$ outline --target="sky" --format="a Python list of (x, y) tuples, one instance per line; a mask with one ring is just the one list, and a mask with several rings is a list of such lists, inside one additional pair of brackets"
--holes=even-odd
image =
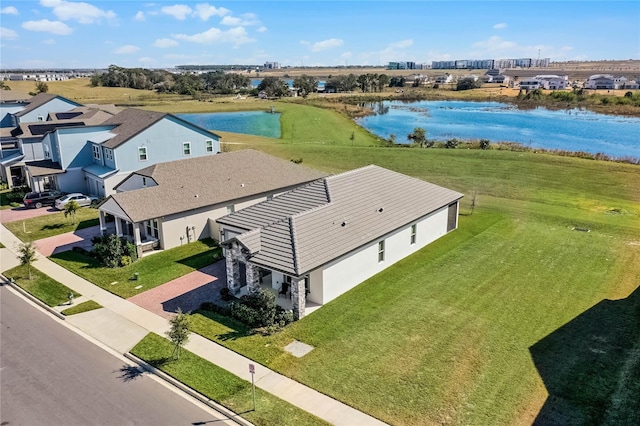
[(391, 61), (410, 61), (429, 64), (435, 60), (519, 58), (549, 58), (553, 61), (640, 59), (640, 1), (419, 1), (375, 1), (371, 0), (337, 1), (307, 0), (263, 1), (80, 1), (58, 0), (20, 1), (4, 0), (0, 4), (0, 68), (105, 68), (112, 64), (124, 67), (167, 68), (179, 65), (215, 65), (279, 63), (283, 66), (385, 65)]

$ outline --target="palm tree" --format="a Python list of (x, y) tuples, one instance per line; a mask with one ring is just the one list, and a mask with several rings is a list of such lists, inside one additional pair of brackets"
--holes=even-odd
[(36, 253), (36, 245), (32, 242), (27, 242), (20, 245), (18, 249), (18, 259), (23, 266), (27, 264), (28, 270), (29, 280), (32, 280), (31, 267), (32, 263), (37, 260)]
[(72, 218), (72, 224), (76, 225), (76, 212), (80, 207), (80, 205), (74, 200), (70, 200), (64, 207), (64, 212), (65, 218), (70, 215)]

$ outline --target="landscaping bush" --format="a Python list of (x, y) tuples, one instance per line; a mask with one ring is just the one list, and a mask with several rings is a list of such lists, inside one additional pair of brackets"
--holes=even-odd
[(224, 287), (220, 289), (220, 296), (223, 301), (228, 301), (232, 300), (234, 296), (231, 293), (229, 289), (230, 288)]
[(285, 326), (293, 321), (293, 313), (290, 311), (286, 311), (276, 305), (276, 297), (274, 293), (265, 289), (261, 289), (254, 294), (242, 296), (239, 302), (232, 302), (229, 306), (231, 316), (236, 319), (253, 328), (267, 329), (272, 328), (278, 329)]
[(92, 238), (94, 256), (104, 265), (110, 268), (114, 268), (127, 265), (133, 262), (137, 259), (137, 254), (135, 246), (124, 238), (120, 238), (114, 234), (110, 234)]
[(231, 317), (232, 317), (253, 328), (265, 326), (268, 324), (263, 324), (256, 310), (246, 305), (241, 302), (231, 302), (231, 304), (229, 305)]

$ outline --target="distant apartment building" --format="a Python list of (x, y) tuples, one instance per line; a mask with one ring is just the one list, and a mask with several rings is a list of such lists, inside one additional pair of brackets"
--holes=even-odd
[(514, 68), (549, 67), (550, 58), (539, 59), (525, 58), (520, 58), (518, 59), (472, 59), (458, 60), (436, 61), (432, 61), (432, 69), (490, 69), (495, 68), (499, 69)]
[(406, 61), (402, 61), (400, 62), (389, 62), (388, 66), (387, 67), (388, 70), (401, 70), (418, 69), (415, 62)]
[(265, 68), (263, 69), (280, 69), (281, 67), (279, 62), (265, 62), (263, 67)]

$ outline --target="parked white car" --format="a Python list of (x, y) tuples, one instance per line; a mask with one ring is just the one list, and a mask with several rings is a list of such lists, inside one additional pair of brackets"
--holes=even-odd
[(95, 203), (99, 200), (95, 197), (90, 196), (79, 193), (70, 193), (60, 198), (55, 201), (55, 208), (59, 210), (63, 210), (68, 203), (72, 200), (76, 202), (81, 206), (89, 206)]

